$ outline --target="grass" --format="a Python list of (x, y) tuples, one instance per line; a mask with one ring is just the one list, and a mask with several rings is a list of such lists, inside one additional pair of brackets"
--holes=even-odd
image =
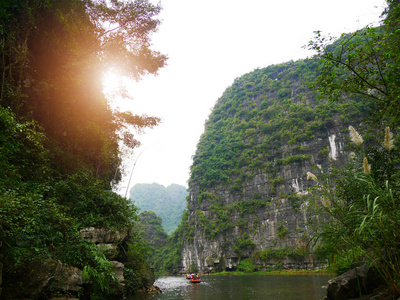
[(226, 275), (233, 275), (231, 276), (238, 275), (328, 275), (333, 273), (326, 270), (277, 270), (275, 271), (266, 271), (246, 272), (232, 271), (228, 272), (228, 271), (212, 273), (210, 274), (211, 276)]

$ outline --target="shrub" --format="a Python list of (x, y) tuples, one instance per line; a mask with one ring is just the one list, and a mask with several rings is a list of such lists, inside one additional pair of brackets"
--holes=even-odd
[(241, 260), (237, 266), (237, 270), (241, 272), (250, 273), (256, 271), (257, 271), (257, 267), (256, 267), (251, 259), (243, 259), (245, 260)]
[[(321, 217), (318, 225), (322, 230), (313, 237), (322, 243), (327, 253), (338, 253), (336, 249), (351, 249), (357, 253), (361, 253), (367, 260), (377, 268), (384, 279), (400, 295), (400, 254), (398, 250), (400, 239), (398, 232), (400, 225), (400, 210), (399, 201), (400, 187), (399, 183), (400, 173), (398, 168), (399, 152), (394, 149), (394, 140), (389, 128), (386, 128), (385, 133), (384, 147), (373, 147), (363, 148), (363, 137), (350, 125), (350, 135), (353, 142), (357, 145), (359, 154), (351, 165), (337, 173), (338, 177), (331, 184), (330, 178), (318, 178), (309, 172), (309, 178), (313, 178), (317, 182), (312, 194), (314, 198), (314, 207)], [(350, 261), (346, 252), (339, 252), (338, 259), (337, 272), (341, 272), (348, 268)]]
[(288, 228), (282, 224), (280, 224), (277, 229), (277, 236), (282, 239), (286, 236), (288, 232)]

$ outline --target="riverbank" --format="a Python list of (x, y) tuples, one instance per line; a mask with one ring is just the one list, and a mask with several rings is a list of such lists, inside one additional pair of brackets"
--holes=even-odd
[(233, 275), (231, 276), (240, 275), (332, 275), (333, 278), (335, 275), (327, 270), (277, 270), (275, 271), (260, 271), (252, 272), (228, 271), (212, 273), (208, 274), (211, 276), (226, 275)]

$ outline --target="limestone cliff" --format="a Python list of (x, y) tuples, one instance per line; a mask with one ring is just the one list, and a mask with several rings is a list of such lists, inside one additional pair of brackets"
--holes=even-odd
[(349, 124), (357, 128), (368, 111), (368, 103), (359, 99), (340, 100), (336, 103), (328, 103), (310, 92), (304, 83), (316, 78), (319, 61), (303, 60), (255, 70), (239, 78), (228, 88), (217, 102), (205, 126), (205, 131), (198, 144), (191, 169), (189, 205), (189, 216), (185, 221), (184, 243), (182, 250), (182, 273), (194, 268), (203, 273), (235, 268), (240, 260), (251, 256), (260, 269), (275, 267), (308, 269), (319, 267), (307, 244), (312, 230), (308, 222), (314, 217), (307, 210), (307, 189), (312, 183), (307, 180), (307, 172), (323, 172), (345, 165), (352, 150), (347, 131)]

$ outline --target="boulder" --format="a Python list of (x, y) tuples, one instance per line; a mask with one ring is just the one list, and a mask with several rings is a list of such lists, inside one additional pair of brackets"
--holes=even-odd
[(52, 278), (52, 280), (48, 289), (55, 290), (59, 293), (66, 294), (75, 294), (81, 290), (83, 285), (85, 282), (82, 277), (82, 271), (75, 267), (64, 264), (59, 261), (57, 263), (56, 269)]
[(10, 272), (3, 278), (2, 295), (5, 299), (21, 299), (26, 298), (37, 299), (45, 296), (45, 292), (46, 288), (51, 281), (56, 268), (57, 262), (51, 259), (47, 259), (40, 261), (34, 261), (28, 262), (22, 265), (17, 269), (12, 272)]
[(125, 229), (121, 232), (108, 229), (91, 227), (81, 230), (80, 229), (80, 233), (81, 237), (89, 240), (93, 243), (98, 244), (117, 244), (125, 240), (128, 236), (128, 229)]
[(97, 245), (100, 251), (105, 255), (107, 259), (111, 260), (115, 260), (120, 255), (118, 247), (118, 245), (114, 244), (109, 244), (99, 243)]
[[(18, 299), (22, 298), (39, 299), (45, 299), (61, 295), (76, 296), (83, 289), (82, 285), (85, 283), (82, 277), (82, 271), (75, 267), (69, 266), (53, 259), (47, 259), (39, 263), (29, 265), (25, 265), (19, 269), (23, 271), (26, 279), (23, 288), (9, 284), (7, 292), (8, 299)], [(15, 276), (20, 277), (22, 273), (16, 273)]]
[[(82, 274), (82, 270), (53, 259), (40, 260), (25, 264), (18, 269), (18, 272), (14, 272), (3, 278), (2, 273), (2, 261), (0, 258), (0, 298), (2, 293), (12, 299), (21, 299), (25, 298), (38, 299), (49, 299), (52, 297), (55, 299), (64, 299), (61, 297), (77, 297), (82, 291), (87, 289), (87, 281), (83, 280)], [(115, 284), (112, 288), (114, 291), (111, 299), (122, 299), (124, 290), (124, 265), (121, 261), (126, 260), (127, 242), (129, 235), (128, 229), (118, 231), (107, 229), (101, 229), (92, 227), (80, 231), (81, 237), (86, 239), (95, 244), (112, 264), (116, 276), (120, 282)], [(25, 279), (22, 284), (23, 288), (17, 285), (21, 278)]]
[(157, 286), (154, 286), (154, 285), (150, 287), (147, 291), (148, 294), (160, 294), (162, 293), (161, 289)]
[(360, 295), (360, 288), (362, 295), (366, 295), (370, 293), (383, 282), (376, 269), (367, 265), (362, 265), (328, 281), (327, 294), (326, 300), (342, 300), (358, 298)]
[(79, 300), (79, 298), (74, 298), (60, 297), (53, 297), (55, 298), (50, 298), (47, 300)]
[(125, 267), (123, 263), (116, 261), (111, 261), (114, 271), (118, 279), (122, 284), (124, 281), (124, 277), (123, 273), (124, 271), (124, 267)]

